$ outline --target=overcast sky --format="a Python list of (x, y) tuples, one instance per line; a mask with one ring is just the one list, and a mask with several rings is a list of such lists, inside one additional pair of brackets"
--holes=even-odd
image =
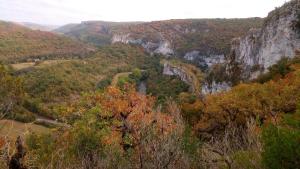
[(0, 0), (0, 20), (5, 20), (21, 22), (32, 22), (41, 24), (56, 25), (61, 25), (69, 23), (76, 23), (87, 20), (121, 21), (147, 21), (171, 19), (196, 18), (234, 18), (257, 17), (263, 17), (267, 16), (268, 12), (281, 5), (288, 0)]

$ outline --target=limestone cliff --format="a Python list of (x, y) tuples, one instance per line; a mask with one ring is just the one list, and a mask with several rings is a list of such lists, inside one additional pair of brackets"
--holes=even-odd
[(141, 45), (146, 51), (150, 53), (154, 53), (166, 55), (173, 55), (174, 53), (173, 48), (172, 50), (171, 45), (168, 41), (161, 38), (161, 40), (158, 40), (154, 42), (148, 41), (146, 39), (138, 38), (136, 39), (132, 37), (130, 33), (126, 33), (128, 34), (117, 34), (113, 35), (112, 39), (112, 43), (116, 43), (120, 42), (121, 43), (130, 44)]
[(224, 56), (229, 54), (230, 50), (230, 40), (235, 37), (245, 35), (251, 27), (260, 27), (263, 19), (257, 18), (250, 18), (248, 19), (213, 19), (177, 20), (159, 21), (142, 23), (134, 25), (127, 25), (120, 27), (116, 27), (112, 32), (112, 43), (116, 43), (118, 42), (130, 44), (135, 44), (143, 46), (149, 53), (154, 53), (183, 58), (199, 66), (205, 70), (215, 64), (224, 63)]
[(247, 18), (245, 19), (179, 19), (148, 22), (114, 22), (92, 21), (86, 21), (79, 24), (70, 24), (57, 29), (55, 31), (98, 46), (107, 45), (111, 43), (118, 43), (134, 44), (142, 46), (148, 52), (154, 54), (159, 54), (176, 57), (185, 58), (191, 62), (205, 69), (209, 67), (213, 64), (224, 60), (224, 56), (229, 54), (231, 45), (230, 42), (232, 38), (242, 36), (246, 34), (250, 28), (255, 27), (253, 28), (261, 27), (262, 23), (262, 18)]
[(259, 29), (253, 29), (245, 36), (237, 38), (232, 41), (232, 46), (230, 58), (237, 63), (241, 65), (242, 71), (242, 77), (247, 79), (251, 79), (255, 78), (259, 74), (268, 70), (267, 68), (271, 66), (284, 57), (292, 58), (295, 56), (295, 52), (300, 49), (300, 0), (293, 0), (280, 7), (269, 13), (268, 17), (265, 19), (263, 27)]

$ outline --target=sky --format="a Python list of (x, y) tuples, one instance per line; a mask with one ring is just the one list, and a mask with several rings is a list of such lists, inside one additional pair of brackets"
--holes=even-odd
[(113, 21), (121, 22), (122, 21), (148, 21), (172, 19), (199, 18), (235, 18), (258, 17), (266, 17), (268, 13), (276, 7), (278, 7), (288, 0), (0, 0), (0, 20), (20, 22), (30, 22), (47, 25), (62, 25), (70, 23), (78, 23), (82, 21), (92, 20)]

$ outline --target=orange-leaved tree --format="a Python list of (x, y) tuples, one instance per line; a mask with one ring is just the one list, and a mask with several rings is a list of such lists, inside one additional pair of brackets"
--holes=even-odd
[(287, 74), (284, 78), (276, 80), (272, 80), (263, 84), (254, 83), (246, 84), (241, 84), (235, 87), (230, 91), (217, 94), (209, 95), (203, 100), (204, 107), (201, 111), (201, 118), (195, 126), (195, 129), (200, 132), (213, 132), (214, 130), (221, 129), (232, 123), (240, 126), (244, 126), (250, 118), (255, 119), (259, 122), (263, 122), (270, 119), (276, 120), (283, 113), (287, 113), (295, 111), (297, 102), (300, 98), (300, 70), (298, 65), (293, 65), (294, 71)]
[[(71, 127), (65, 130), (57, 136), (52, 136), (54, 144), (53, 150), (49, 152), (49, 148), (46, 148), (49, 155), (39, 162), (47, 164), (52, 163), (52, 166), (62, 166), (62, 163), (67, 164), (66, 160), (71, 162), (78, 167), (106, 168), (109, 166), (116, 168), (121, 166), (124, 168), (173, 168), (177, 165), (182, 165), (183, 169), (188, 164), (183, 157), (182, 142), (182, 136), (184, 128), (179, 109), (177, 108), (175, 103), (169, 103), (166, 114), (155, 110), (155, 98), (143, 95), (135, 91), (134, 87), (126, 84), (123, 89), (113, 87), (109, 87), (103, 91), (84, 95), (81, 101), (69, 106), (66, 110), (65, 115), (67, 119), (70, 119)], [(31, 145), (31, 152), (36, 152), (43, 149), (38, 146)], [(62, 156), (54, 155), (57, 151)], [(38, 141), (30, 141), (33, 143)]]

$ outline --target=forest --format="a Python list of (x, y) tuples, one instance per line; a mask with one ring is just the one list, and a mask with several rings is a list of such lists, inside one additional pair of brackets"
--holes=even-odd
[[(227, 19), (182, 19), (148, 22), (116, 22), (87, 21), (80, 24), (70, 24), (49, 32), (31, 29), (12, 22), (0, 21), (0, 169), (181, 169), (300, 169), (300, 47), (299, 39), (300, 1), (292, 0), (281, 7), (271, 12), (267, 18)], [(149, 50), (148, 45), (162, 44), (169, 40), (174, 53), (170, 55)], [(194, 60), (184, 58), (185, 53), (200, 50), (196, 58), (207, 62), (205, 70)], [(259, 58), (267, 49), (270, 56), (275, 54), (276, 63), (264, 68), (267, 58)], [(128, 34), (127, 39), (112, 43), (112, 36), (122, 33)], [(256, 50), (254, 58), (245, 58), (248, 50)], [(289, 52), (290, 45), (296, 48), (291, 56), (279, 53)], [(222, 61), (211, 59), (215, 55), (222, 56)], [(295, 40), (285, 41), (290, 33)], [(247, 70), (251, 77), (246, 79), (244, 75)], [(244, 63), (254, 61), (250, 68)], [(279, 24), (287, 21), (291, 27)], [(239, 39), (237, 47), (231, 43)], [(265, 49), (269, 42), (273, 48)], [(299, 20), (288, 22), (293, 17)], [(208, 87), (211, 92), (203, 92)]]

